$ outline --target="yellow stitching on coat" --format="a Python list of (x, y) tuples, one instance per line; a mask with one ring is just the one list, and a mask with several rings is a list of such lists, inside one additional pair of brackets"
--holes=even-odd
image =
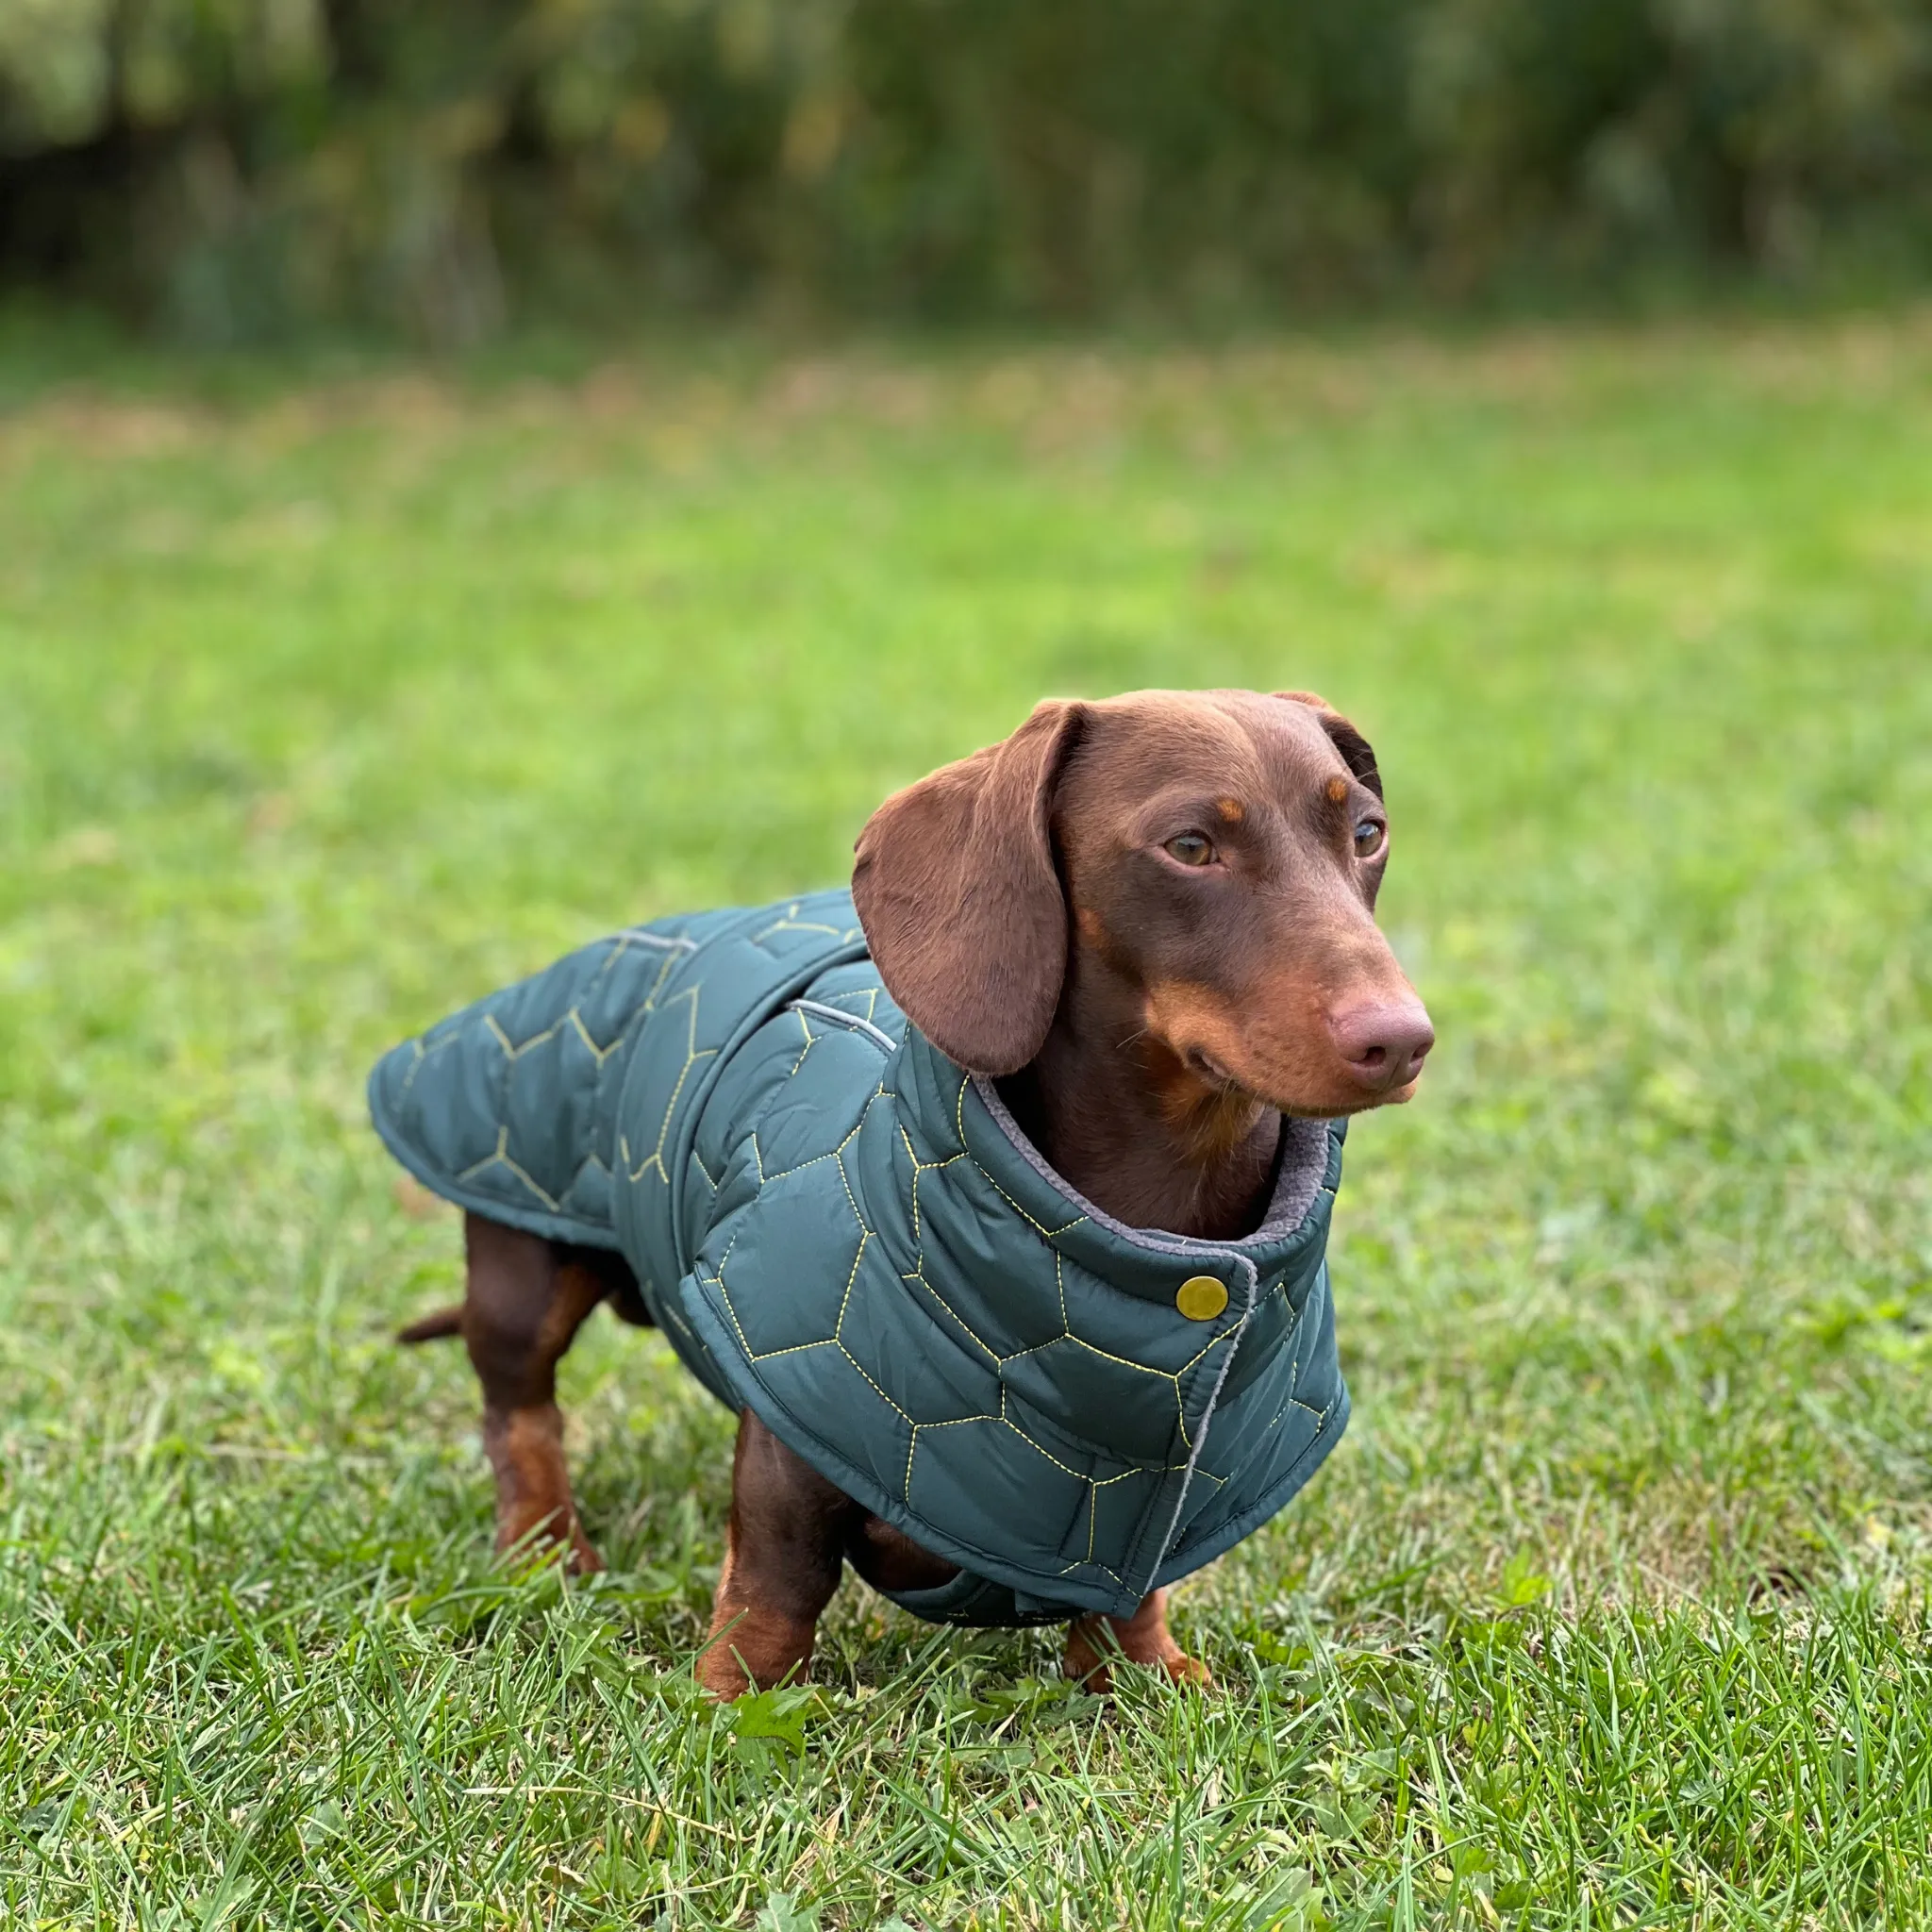
[(827, 1338), (788, 1346), (755, 1354), (747, 1352), (747, 1359), (754, 1363), (759, 1363), (784, 1356), (814, 1349), (839, 1345), (835, 1338)]
[(687, 956), (677, 952), (668, 952), (664, 956), (657, 977), (646, 995), (641, 1010), (646, 1012), (655, 1011), (658, 998), (666, 981), (679, 959)]
[(497, 1132), (497, 1143), (491, 1154), (458, 1174), (455, 1179), (459, 1183), (465, 1182), (502, 1158), (507, 1148), (508, 1132), (508, 1124), (499, 1124)]
[(842, 1341), (842, 1324), (867, 1243), (873, 1238), (872, 1231), (863, 1227), (861, 1223), (861, 1238), (841, 1300), (836, 1320), (833, 1339)]
[(1010, 1429), (1038, 1453), (1074, 1479), (1091, 1484), (1091, 1478), (1063, 1463), (1041, 1443), (1028, 1435), (1015, 1424), (1003, 1416), (1000, 1420)]
[(559, 1202), (545, 1191), (508, 1155), (508, 1126), (499, 1124), (497, 1145), (492, 1154), (458, 1174), (455, 1178), (458, 1184), (468, 1181), (491, 1167), (500, 1164), (527, 1188), (552, 1212), (558, 1211)]
[(671, 1178), (663, 1163), (662, 1153), (682, 1091), (692, 1066), (702, 1059), (716, 1057), (718, 1048), (696, 1050), (695, 1038), (701, 983), (677, 995), (680, 1000), (689, 996), (691, 1003), (686, 1050), (687, 1058), (669, 1100), (659, 1127), (657, 1144), (652, 1155), (634, 1172), (627, 1176), (632, 1183), (639, 1181), (655, 1166), (666, 1186), (671, 1185)]
[(804, 1044), (787, 1074), (788, 1081), (797, 1073), (814, 1041), (805, 1013), (795, 1007), (791, 1009), (796, 1013), (804, 1038)]
[(983, 1167), (979, 1171), (993, 1188), (1015, 1212), (1029, 1224), (1043, 1241), (1051, 1240), (1050, 1232), (1040, 1223), (1020, 1204), (1009, 1195), (991, 1174), (987, 1174)]
[(750, 943), (758, 944), (774, 934), (781, 932), (814, 932), (824, 933), (844, 941), (850, 935), (834, 926), (819, 923), (798, 921), (788, 915), (750, 937)]
[(834, 1341), (841, 1351), (874, 1390), (909, 1426), (913, 1425), (912, 1419), (874, 1379), (864, 1366), (841, 1341)]
[(900, 1277), (903, 1282), (916, 1282), (931, 1295), (938, 1308), (946, 1315), (974, 1344), (980, 1349), (997, 1368), (1003, 1360), (945, 1301), (923, 1275), (923, 1263), (909, 1274), (903, 1274)]
[(1244, 1310), (1241, 1317), (1228, 1326), (1210, 1338), (1195, 1354), (1180, 1366), (1176, 1373), (1184, 1374), (1196, 1366), (1208, 1353), (1232, 1338), (1241, 1337), (1252, 1319), (1253, 1310)]
[[(873, 1232), (866, 1223), (857, 1201), (856, 1196), (842, 1160), (843, 1148), (853, 1137), (848, 1135), (845, 1141), (841, 1141), (835, 1157), (842, 1183), (856, 1221), (863, 1233), (869, 1238)], [(858, 1130), (855, 1127), (854, 1134)]]
[(692, 1067), (701, 1060), (716, 1056), (717, 1049), (708, 1049), (694, 1054), (681, 1070), (663, 1121), (660, 1124), (658, 1143), (653, 1153), (641, 1167), (627, 1176), (631, 1182), (638, 1182), (655, 1166), (666, 1185), (670, 1185), (670, 1177), (662, 1160), (662, 1152), (682, 1088)]
[(575, 1025), (578, 1034), (600, 1066), (621, 1042), (622, 1033), (607, 1046), (600, 1047), (590, 1033), (577, 1008), (574, 1006), (566, 1016)]
[(791, 1169), (781, 1170), (770, 1174), (761, 1174), (761, 1182), (773, 1181), (804, 1172), (807, 1168), (827, 1159), (837, 1160), (841, 1157), (844, 1149), (863, 1127), (863, 1112), (860, 1117), (835, 1148), (811, 1158)]
[(721, 1272), (716, 1280), (715, 1285), (719, 1298), (723, 1302), (741, 1348), (749, 1357), (750, 1346), (731, 1301), (729, 1292)]
[(400, 1089), (400, 1093), (407, 1093), (412, 1085), (420, 1067), (434, 1054), (458, 1037), (455, 1033), (446, 1033), (426, 1047), (420, 1039), (411, 1041), (414, 1055)]
[(559, 1202), (544, 1191), (532, 1177), (506, 1154), (501, 1154), (499, 1158), (504, 1165), (535, 1194), (553, 1212), (558, 1211)]
[(1057, 1340), (1065, 1340), (1105, 1359), (1160, 1378), (1177, 1382), (1177, 1372), (1167, 1371), (1114, 1355), (1088, 1341), (1076, 1333)]
[(1089, 1217), (1084, 1214), (1077, 1215), (1070, 1222), (1050, 1229), (1037, 1220), (1016, 1200), (1002, 1188), (996, 1178), (981, 1166), (978, 1171), (988, 1182), (1015, 1211), (1031, 1225), (1043, 1241), (1050, 1242), (1056, 1241), (1086, 1222)]

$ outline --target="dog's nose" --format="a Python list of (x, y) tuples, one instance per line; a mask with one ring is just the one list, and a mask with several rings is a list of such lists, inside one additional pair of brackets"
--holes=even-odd
[(1377, 1091), (1391, 1091), (1416, 1079), (1436, 1037), (1424, 1007), (1413, 997), (1391, 1002), (1370, 1002), (1345, 1008), (1330, 1018), (1331, 1032), (1351, 1074), (1366, 1087)]

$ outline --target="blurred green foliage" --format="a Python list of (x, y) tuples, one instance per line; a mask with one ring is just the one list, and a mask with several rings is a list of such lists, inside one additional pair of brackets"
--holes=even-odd
[(1932, 243), (1932, 0), (0, 0), (0, 275), (82, 287), (208, 340), (262, 336), (300, 324), (383, 322), (440, 341), (485, 336), (513, 309), (618, 313), (642, 303), (706, 308), (748, 298), (844, 312), (1043, 316), (1326, 305), (1401, 289), (1463, 295), (1513, 282), (1587, 281), (1633, 268), (1743, 268), (1801, 279), (1849, 251), (1910, 262)]

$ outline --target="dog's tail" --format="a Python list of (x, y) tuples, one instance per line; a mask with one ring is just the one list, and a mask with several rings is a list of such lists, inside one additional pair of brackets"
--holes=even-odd
[(462, 1304), (455, 1304), (424, 1317), (398, 1330), (397, 1340), (407, 1345), (457, 1336), (461, 1332)]

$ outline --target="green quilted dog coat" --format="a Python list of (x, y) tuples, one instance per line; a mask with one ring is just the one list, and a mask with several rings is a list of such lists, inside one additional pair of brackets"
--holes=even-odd
[(771, 908), (669, 918), (602, 940), (443, 1021), (378, 1062), (369, 1086), (375, 1124), (391, 1151), (424, 1184), (467, 1210), (549, 1238), (620, 1251), (661, 1330), (688, 1368), (734, 1412), (748, 1407), (842, 1491), (962, 1571), (954, 1584), (897, 1598), (929, 1621), (983, 1624), (1046, 1622), (1091, 1610), (1129, 1616), (1148, 1592), (1206, 1564), (1282, 1508), (1342, 1435), (1349, 1405), (1338, 1360), (1324, 1253), (1344, 1136), (1341, 1123), (1289, 1122), (1278, 1184), (1264, 1226), (1239, 1242), (1191, 1240), (1124, 1226), (1086, 1201), (1043, 1162), (987, 1081), (963, 1072), (908, 1024), (879, 982), (848, 893), (830, 891)]

